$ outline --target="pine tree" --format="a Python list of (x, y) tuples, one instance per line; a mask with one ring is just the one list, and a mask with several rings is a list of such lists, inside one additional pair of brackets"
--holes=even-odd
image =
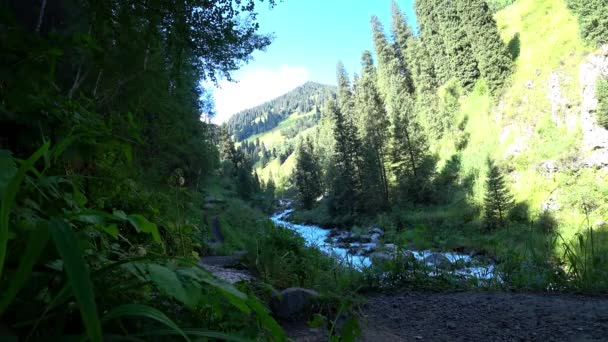
[(486, 227), (491, 230), (492, 229), (503, 227), (508, 213), (512, 206), (513, 199), (505, 182), (503, 174), (497, 165), (491, 159), (487, 159), (488, 169), (486, 184), (486, 193), (484, 202), (485, 218)]
[(438, 11), (440, 0), (415, 0), (415, 8), (416, 16), (418, 21), (421, 41), (427, 50), (435, 72), (437, 84), (443, 84), (451, 77), (449, 60), (441, 33)]
[[(450, 73), (450, 78), (456, 78), (464, 90), (471, 90), (480, 75), (477, 61), (472, 46), (474, 37), (468, 36), (463, 27), (467, 25), (461, 17), (455, 2), (451, 0), (440, 0), (435, 9), (439, 23), (439, 33), (443, 40), (446, 51)], [(448, 82), (445, 79), (443, 83)], [(461, 0), (467, 2), (469, 0)]]
[(492, 13), (485, 0), (458, 0), (458, 12), (462, 19), (463, 26), (470, 43), (482, 77), (488, 82), (488, 86), (491, 92), (495, 94), (500, 90), (511, 73), (513, 63), (508, 50), (501, 38), (498, 32), (497, 26)]
[(390, 145), (389, 147), (392, 173), (398, 186), (396, 197), (400, 200), (421, 201), (425, 196), (423, 193), (431, 175), (434, 170), (429, 170), (425, 167), (430, 155), (428, 142), (424, 130), (415, 114), (413, 100), (407, 96), (402, 96), (391, 102), (393, 116), (391, 119), (392, 123), (390, 131), (391, 135)]
[(411, 54), (410, 48), (415, 38), (411, 28), (408, 23), (406, 15), (402, 12), (396, 0), (393, 0), (391, 5), (392, 5), (391, 11), (392, 17), (392, 29), (393, 39), (395, 43), (395, 49), (398, 55), (402, 56), (403, 59), (407, 59), (407, 56)]
[(321, 172), (319, 162), (315, 154), (312, 142), (308, 136), (299, 146), (296, 155), (296, 165), (293, 177), (296, 189), (297, 189), (297, 199), (302, 208), (307, 209), (312, 209), (316, 200), (322, 193), (321, 182)]
[(326, 112), (331, 116), (333, 124), (333, 130), (335, 145), (332, 158), (332, 175), (330, 187), (330, 199), (329, 208), (333, 215), (354, 215), (360, 192), (359, 161), (359, 153), (358, 149), (360, 145), (359, 141), (357, 137), (356, 130), (351, 121), (346, 118), (336, 103), (331, 99), (327, 104)]
[(373, 63), (371, 52), (365, 51), (362, 56), (362, 74), (355, 91), (354, 98), (357, 126), (362, 145), (362, 159), (364, 164), (362, 173), (363, 179), (364, 197), (369, 199), (373, 197), (379, 198), (376, 204), (382, 207), (388, 203), (388, 184), (385, 166), (385, 152), (389, 136), (388, 129), (390, 124), (383, 100), (377, 87), (376, 70)]
[(274, 179), (272, 175), (271, 174), (265, 186), (264, 189), (265, 196), (271, 201), (274, 201), (275, 197), (276, 187)]
[(236, 152), (235, 146), (229, 133), (226, 125), (225, 124), (220, 127), (220, 134), (219, 138), (220, 146), (220, 156), (221, 160), (228, 160), (233, 161), (235, 160)]
[(337, 69), (338, 99), (338, 107), (342, 113), (348, 117), (352, 115), (353, 108), (352, 95), (351, 83), (346, 69), (340, 60), (337, 65)]
[[(414, 92), (414, 88), (410, 73), (407, 67), (406, 60), (399, 55), (396, 50), (394, 45), (390, 45), (384, 32), (383, 26), (377, 17), (373, 16), (371, 21), (372, 25), (373, 38), (376, 55), (378, 56), (378, 87), (384, 99), (389, 96), (390, 86), (397, 86), (410, 93)], [(398, 80), (401, 84), (391, 84)]]

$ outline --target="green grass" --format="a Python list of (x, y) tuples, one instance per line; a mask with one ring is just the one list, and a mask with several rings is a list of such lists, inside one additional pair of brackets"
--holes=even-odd
[[(472, 175), (476, 179), (471, 200), (479, 206), (483, 200), (486, 158), (491, 157), (508, 167), (515, 201), (529, 204), (532, 218), (540, 214), (542, 203), (556, 196), (563, 208), (556, 214), (564, 227), (578, 226), (584, 217), (580, 209), (581, 201), (573, 200), (579, 188), (587, 189), (591, 175), (573, 177), (567, 169), (572, 166), (570, 162), (579, 152), (581, 133), (577, 119), (576, 105), (580, 103), (581, 92), (578, 80), (579, 66), (590, 50), (580, 38), (576, 19), (561, 0), (518, 0), (497, 13), (496, 20), (503, 40), (507, 43), (517, 34), (520, 42), (520, 51), (515, 63), (516, 67), (510, 83), (498, 100), (491, 99), (481, 80), (474, 91), (461, 99), (460, 120), (465, 117), (469, 118), (466, 130), (470, 135), (468, 146), (461, 154), (462, 162), (461, 176)], [(572, 114), (561, 110), (552, 118), (550, 101), (548, 97), (549, 84), (552, 75), (558, 75), (562, 95), (572, 106)], [(453, 143), (453, 136), (448, 135), (442, 140), (434, 143), (435, 149), (440, 158), (439, 168), (456, 152)], [(541, 164), (549, 160), (556, 161), (562, 171), (549, 177), (538, 172)], [(569, 237), (575, 234), (574, 230), (565, 228), (563, 233)], [(604, 209), (592, 214), (594, 219), (600, 219)], [(604, 179), (604, 175), (600, 172), (588, 171), (597, 177)], [(568, 115), (574, 116), (575, 120), (566, 120)], [(604, 182), (595, 183), (601, 187)], [(573, 122), (569, 126), (566, 121)]]

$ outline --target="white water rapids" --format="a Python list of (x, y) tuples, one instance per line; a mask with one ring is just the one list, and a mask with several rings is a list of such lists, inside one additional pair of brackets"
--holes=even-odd
[[(323, 252), (345, 263), (359, 269), (371, 266), (372, 262), (370, 257), (363, 255), (358, 255), (351, 252), (352, 250), (338, 246), (329, 238), (331, 230), (313, 225), (294, 224), (286, 220), (289, 215), (293, 212), (293, 209), (286, 209), (271, 215), (271, 220), (276, 224), (292, 230), (296, 232), (305, 239), (307, 245), (318, 248)], [(453, 272), (458, 275), (475, 278), (482, 280), (489, 280), (495, 278), (495, 269), (494, 265), (482, 265), (470, 255), (451, 252), (441, 252), (440, 254), (446, 257), (453, 266), (457, 263), (465, 266), (455, 269)], [(417, 261), (424, 263), (431, 267), (436, 266), (427, 260), (428, 257), (438, 253), (430, 250), (425, 250), (421, 251), (410, 251)], [(371, 243), (353, 243), (349, 245), (352, 247), (366, 248), (374, 250), (377, 244), (373, 242)]]

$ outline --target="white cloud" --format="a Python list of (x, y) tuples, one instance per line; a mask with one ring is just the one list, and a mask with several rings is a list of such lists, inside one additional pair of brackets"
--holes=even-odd
[(238, 112), (258, 105), (273, 99), (286, 93), (309, 80), (309, 74), (307, 69), (302, 67), (291, 67), (287, 65), (283, 65), (278, 70), (260, 69), (245, 72), (236, 82), (220, 81), (219, 88), (214, 90), (214, 95), (217, 115), (211, 120), (215, 123), (222, 123), (228, 120), (234, 114)]

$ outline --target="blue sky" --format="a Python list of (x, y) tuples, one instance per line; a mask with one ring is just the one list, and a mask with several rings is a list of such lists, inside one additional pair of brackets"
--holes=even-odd
[[(275, 39), (265, 52), (255, 52), (253, 61), (243, 67), (232, 76), (239, 83), (220, 82), (220, 88), (214, 90), (217, 114), (214, 121), (218, 123), (224, 122), (234, 113), (257, 105), (283, 94), (307, 81), (314, 81), (327, 84), (335, 84), (335, 72), (337, 60), (342, 60), (351, 74), (359, 70), (361, 53), (365, 50), (374, 50), (371, 36), (370, 19), (372, 15), (378, 16), (385, 26), (385, 32), (390, 30), (391, 0), (285, 0), (270, 11), (266, 3), (260, 5), (258, 21), (261, 33), (274, 33)], [(414, 20), (413, 0), (398, 0), (399, 4), (410, 20)]]

